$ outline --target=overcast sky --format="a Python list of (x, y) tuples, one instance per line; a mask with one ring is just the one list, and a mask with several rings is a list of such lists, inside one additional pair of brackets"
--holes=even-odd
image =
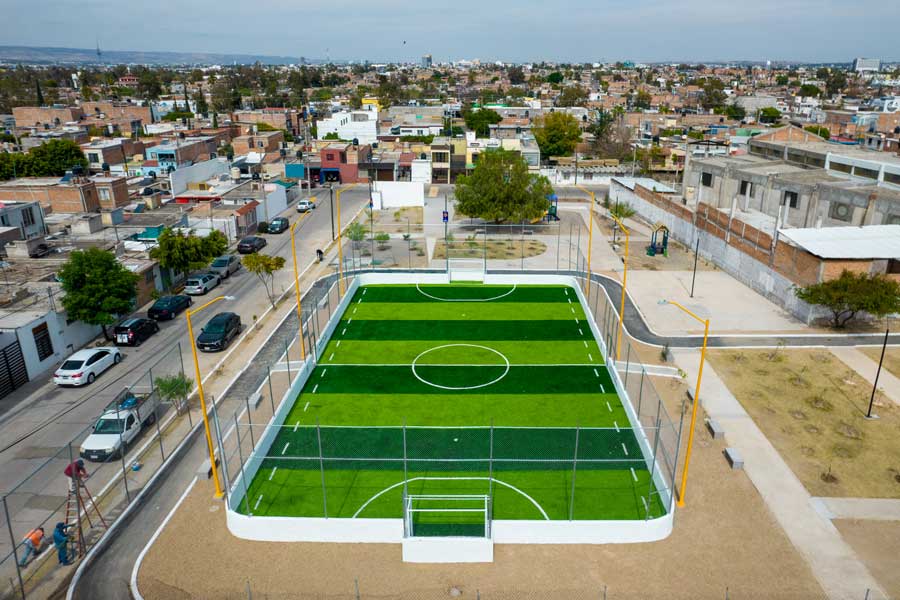
[(573, 61), (790, 60), (816, 62), (847, 61), (859, 56), (900, 60), (900, 0), (583, 0), (460, 0), (444, 3), (422, 0), (317, 0), (197, 0), (152, 2), (111, 0), (0, 0), (0, 15), (4, 16), (0, 44), (93, 48), (97, 37), (105, 50), (126, 50), (242, 53), (337, 59), (410, 60), (430, 52), (436, 61), (478, 58), (485, 60), (523, 61), (544, 60)]

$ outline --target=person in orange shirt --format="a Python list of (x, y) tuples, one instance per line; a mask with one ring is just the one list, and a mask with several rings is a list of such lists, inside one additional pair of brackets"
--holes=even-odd
[(44, 530), (41, 526), (28, 532), (22, 541), (25, 548), (25, 552), (19, 564), (24, 567), (32, 554), (36, 555), (40, 553), (44, 535)]

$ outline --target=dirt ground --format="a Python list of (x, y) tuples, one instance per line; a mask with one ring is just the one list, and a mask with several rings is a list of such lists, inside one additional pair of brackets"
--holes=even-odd
[(424, 209), (420, 207), (405, 207), (407, 208), (378, 210), (372, 211), (371, 220), (368, 209), (361, 212), (355, 220), (363, 225), (368, 233), (372, 229), (373, 221), (376, 234), (381, 232), (394, 233), (421, 233), (423, 220)]
[[(885, 369), (895, 376), (900, 378), (900, 348), (896, 347), (888, 347), (885, 353), (883, 367)], [(870, 358), (877, 363), (880, 359), (882, 350), (880, 347), (867, 347), (859, 349)]]
[(826, 350), (780, 350), (713, 350), (708, 356), (716, 371), (813, 496), (892, 498), (900, 497), (900, 407), (878, 393), (873, 412), (881, 418), (874, 420), (865, 419), (872, 386)]
[[(605, 596), (610, 600), (724, 598), (727, 590), (731, 598), (818, 599), (825, 597), (802, 556), (793, 548), (744, 473), (727, 468), (721, 442), (714, 442), (699, 425), (691, 467), (690, 493), (686, 508), (677, 510), (673, 535), (655, 543), (611, 545), (496, 545), (494, 563), (474, 565), (418, 565), (402, 563), (400, 545), (272, 543), (241, 541), (227, 531), (223, 506), (213, 498), (209, 482), (198, 484), (145, 557), (138, 580), (145, 599), (220, 598), (248, 598), (248, 588), (254, 598), (306, 598), (353, 599), (358, 581), (360, 598), (402, 598), (567, 599), (597, 599)], [(672, 379), (654, 381), (670, 411), (676, 413), (685, 395), (682, 382)]]
[[(658, 255), (652, 257), (647, 255), (646, 249), (650, 242), (650, 236), (632, 231), (629, 240), (629, 259), (628, 268), (637, 270), (670, 271), (689, 271), (693, 269), (694, 263), (694, 252), (670, 237), (668, 247), (668, 256)], [(596, 220), (600, 226), (600, 230), (609, 241), (612, 247), (614, 221), (604, 216)], [(619, 231), (616, 235), (617, 244), (613, 246), (614, 250), (620, 257), (624, 257), (624, 235)], [(717, 266), (701, 258), (697, 263), (697, 270), (716, 270)]]
[(848, 519), (833, 521), (843, 538), (853, 549), (890, 597), (900, 598), (900, 521), (880, 521)]

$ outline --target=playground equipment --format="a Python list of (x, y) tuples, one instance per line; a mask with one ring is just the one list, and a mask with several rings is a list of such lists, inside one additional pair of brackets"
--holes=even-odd
[(668, 247), (669, 229), (663, 223), (658, 223), (652, 227), (652, 231), (650, 245), (647, 246), (646, 250), (646, 254), (651, 257), (660, 254), (667, 257), (668, 255)]
[(555, 221), (559, 221), (558, 212), (558, 197), (555, 193), (547, 196), (548, 201), (550, 202), (548, 209), (541, 218), (533, 220), (532, 225), (545, 220), (549, 223)]

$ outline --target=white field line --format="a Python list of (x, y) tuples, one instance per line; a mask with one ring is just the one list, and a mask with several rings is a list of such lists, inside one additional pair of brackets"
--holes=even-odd
[(342, 336), (346, 334), (347, 329), (345, 328), (344, 328), (341, 334)]
[(286, 443), (281, 453), (281, 455), (284, 455), (289, 446), (290, 442), (286, 442)]
[(300, 420), (298, 420), (295, 424), (293, 430), (293, 432), (296, 432), (299, 427), (300, 423)]
[(368, 290), (368, 288), (364, 288), (363, 294), (361, 295), (365, 296)]
[(579, 331), (579, 335), (584, 335), (582, 329), (579, 328), (578, 331)]
[(600, 377), (599, 373), (595, 367), (594, 372), (595, 376), (598, 378)]
[[(612, 407), (608, 400), (606, 403), (608, 408), (609, 412), (612, 412)], [(618, 427), (616, 427), (616, 428), (618, 432)]]
[[(306, 412), (311, 402), (307, 401), (304, 407), (303, 412)], [(299, 421), (297, 423), (299, 426)], [(296, 426), (295, 429), (294, 431), (296, 431)]]
[(336, 344), (336, 348), (339, 347), (340, 347), (341, 341), (342, 340), (338, 340)]
[(329, 360), (329, 362), (333, 360), (334, 356), (334, 352), (330, 355)]
[(570, 307), (570, 309), (572, 313), (572, 314), (576, 314), (574, 307)]
[(637, 482), (638, 480), (637, 476), (633, 467), (630, 467), (631, 473), (634, 481)]
[(275, 466), (269, 476), (268, 481), (272, 481), (273, 478), (276, 472), (278, 467), (276, 466)]
[(584, 347), (587, 348), (588, 348), (588, 344), (586, 340), (582, 340), (583, 342)]
[(567, 298), (569, 304), (573, 303), (571, 302), (573, 301), (569, 298)]
[(626, 456), (629, 454), (627, 448), (624, 443), (621, 443), (621, 445)]
[(589, 353), (588, 355), (589, 361), (593, 362), (594, 358), (593, 360), (592, 354)]
[(262, 493), (258, 498), (254, 506), (253, 510), (255, 511), (258, 507), (263, 497)]
[(312, 393), (315, 394), (318, 388), (318, 385), (320, 384), (315, 384), (314, 389), (313, 387)]
[(606, 393), (605, 390), (604, 386), (601, 383), (600, 385), (601, 393)]
[(327, 368), (324, 368), (320, 376), (320, 378), (323, 378), (325, 375), (327, 371)]
[(578, 325), (580, 324), (580, 323), (578, 319), (576, 317), (574, 320), (577, 326)]
[(620, 433), (620, 429), (616, 421), (614, 421), (614, 423), (615, 429), (617, 433)]

